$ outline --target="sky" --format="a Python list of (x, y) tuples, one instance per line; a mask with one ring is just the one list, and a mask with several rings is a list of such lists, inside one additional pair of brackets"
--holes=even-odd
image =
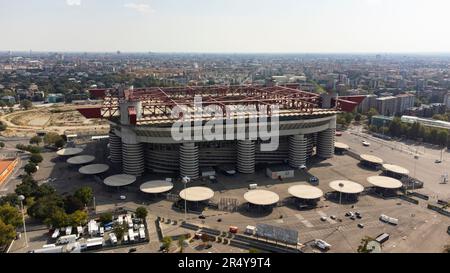
[(185, 52), (226, 53), (369, 53), (450, 52), (450, 1), (446, 0), (0, 0), (0, 50), (102, 52)]

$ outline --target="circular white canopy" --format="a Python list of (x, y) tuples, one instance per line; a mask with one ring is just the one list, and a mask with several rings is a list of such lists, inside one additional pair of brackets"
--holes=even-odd
[(409, 170), (400, 166), (389, 164), (385, 164), (382, 166), (384, 170), (395, 173), (403, 175), (409, 175)]
[(214, 192), (210, 189), (206, 187), (191, 187), (186, 189), (185, 189), (180, 192), (179, 196), (184, 200), (195, 202), (199, 202), (208, 200), (214, 197)]
[(382, 164), (383, 162), (384, 161), (380, 158), (372, 155), (362, 154), (361, 156), (360, 154), (361, 160), (369, 162), (375, 164)]
[(67, 163), (73, 165), (81, 165), (90, 163), (94, 161), (95, 160), (95, 156), (89, 155), (79, 155), (81, 156), (76, 156), (72, 157), (67, 160)]
[(77, 155), (83, 152), (83, 149), (79, 148), (66, 148), (57, 151), (57, 155), (62, 156), (72, 156)]
[(339, 142), (335, 142), (335, 148), (348, 150), (350, 148), (349, 145)]
[(344, 180), (338, 180), (330, 182), (329, 186), (335, 191), (350, 194), (354, 194), (361, 193), (363, 190), (364, 192), (364, 187), (361, 185), (355, 182)]
[(323, 195), (323, 191), (320, 189), (316, 187), (308, 185), (296, 185), (289, 188), (288, 191), (292, 196), (302, 199), (312, 200), (321, 198)]
[(171, 190), (174, 187), (172, 182), (170, 182), (163, 180), (153, 180), (155, 181), (151, 181), (144, 183), (140, 186), (140, 190), (145, 193), (154, 193), (154, 194), (167, 192)]
[(94, 175), (103, 173), (109, 170), (109, 166), (105, 164), (94, 164), (90, 165), (84, 166), (79, 169), (79, 171), (81, 174), (90, 175)]
[(118, 174), (120, 175), (115, 175), (108, 177), (104, 180), (104, 184), (108, 186), (115, 187), (120, 187), (129, 185), (135, 182), (136, 181), (136, 177), (131, 175), (123, 174)]
[(368, 177), (367, 180), (370, 184), (374, 185), (374, 186), (386, 189), (397, 189), (402, 187), (403, 186), (402, 182), (396, 179), (384, 176), (371, 176), (373, 177)]
[(279, 198), (278, 194), (275, 193), (270, 191), (264, 190), (253, 190), (246, 192), (244, 195), (244, 199), (248, 202), (252, 204), (265, 206), (274, 204), (278, 202), (280, 198)]

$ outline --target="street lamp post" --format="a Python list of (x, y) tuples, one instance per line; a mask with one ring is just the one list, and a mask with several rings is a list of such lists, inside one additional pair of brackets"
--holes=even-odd
[(23, 200), (25, 200), (25, 197), (23, 195), (19, 195), (18, 198), (20, 202), (21, 206), (21, 209), (23, 221), (23, 226), (25, 238), (26, 248), (28, 248), (28, 241), (26, 229), (25, 218), (24, 211)]
[(182, 181), (184, 185), (184, 194), (185, 192), (184, 198), (185, 214), (185, 223), (187, 220), (187, 190), (186, 192), (187, 183), (191, 182), (190, 181), (190, 178), (186, 176), (182, 178)]

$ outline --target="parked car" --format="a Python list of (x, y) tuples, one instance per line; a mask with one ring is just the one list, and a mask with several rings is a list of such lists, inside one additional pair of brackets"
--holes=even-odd
[(199, 219), (205, 219), (207, 218), (203, 215), (201, 215), (200, 214)]
[(326, 221), (328, 219), (326, 218), (328, 217), (324, 216), (320, 218), (322, 222), (323, 221)]
[(336, 220), (338, 218), (334, 215), (332, 215), (329, 217), (333, 220)]
[(368, 143), (370, 142), (364, 141), (362, 142), (363, 146), (368, 147), (372, 144)]
[(357, 225), (359, 228), (364, 228), (365, 227), (364, 224), (360, 223)]
[(137, 249), (135, 248), (130, 248), (128, 252), (129, 253), (133, 253), (137, 251)]
[(331, 247), (331, 245), (323, 240), (319, 239), (315, 239), (314, 242), (315, 246), (319, 248), (320, 249), (325, 250), (325, 251), (330, 249)]

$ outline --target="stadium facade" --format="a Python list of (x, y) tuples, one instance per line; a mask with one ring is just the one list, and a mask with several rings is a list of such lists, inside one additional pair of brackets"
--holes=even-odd
[[(126, 89), (100, 89), (90, 90), (91, 95), (103, 100), (103, 106), (78, 109), (86, 118), (104, 118), (109, 120), (110, 126), (109, 141), (110, 161), (122, 167), (123, 173), (140, 176), (146, 172), (165, 173), (175, 173), (195, 179), (199, 177), (201, 168), (228, 165), (234, 165), (237, 171), (244, 174), (254, 173), (257, 164), (278, 164), (287, 162), (292, 168), (298, 168), (307, 163), (308, 159), (315, 155), (324, 159), (333, 157), (337, 114), (343, 111), (353, 111), (364, 97), (336, 97), (331, 94), (318, 94), (306, 92), (287, 86), (214, 86), (210, 87), (193, 87)], [(260, 119), (251, 118), (250, 113), (230, 114), (225, 112), (226, 108), (237, 108), (237, 106), (252, 107), (259, 110), (264, 109), (263, 113), (269, 124), (277, 120), (277, 145), (271, 150), (261, 149), (268, 141), (258, 136), (253, 138), (249, 137), (251, 131), (259, 126)], [(214, 119), (216, 124), (243, 124), (247, 138), (240, 138), (238, 126), (230, 131), (224, 129), (224, 137), (212, 140), (203, 133), (208, 123)], [(192, 138), (179, 140), (173, 137), (173, 127), (181, 118), (191, 126)], [(208, 113), (195, 114), (198, 107), (194, 102), (199, 96), (202, 100), (200, 107), (216, 106), (225, 113), (219, 118)], [(177, 112), (178, 116), (174, 115), (174, 108), (182, 108), (194, 114), (188, 118)]]

